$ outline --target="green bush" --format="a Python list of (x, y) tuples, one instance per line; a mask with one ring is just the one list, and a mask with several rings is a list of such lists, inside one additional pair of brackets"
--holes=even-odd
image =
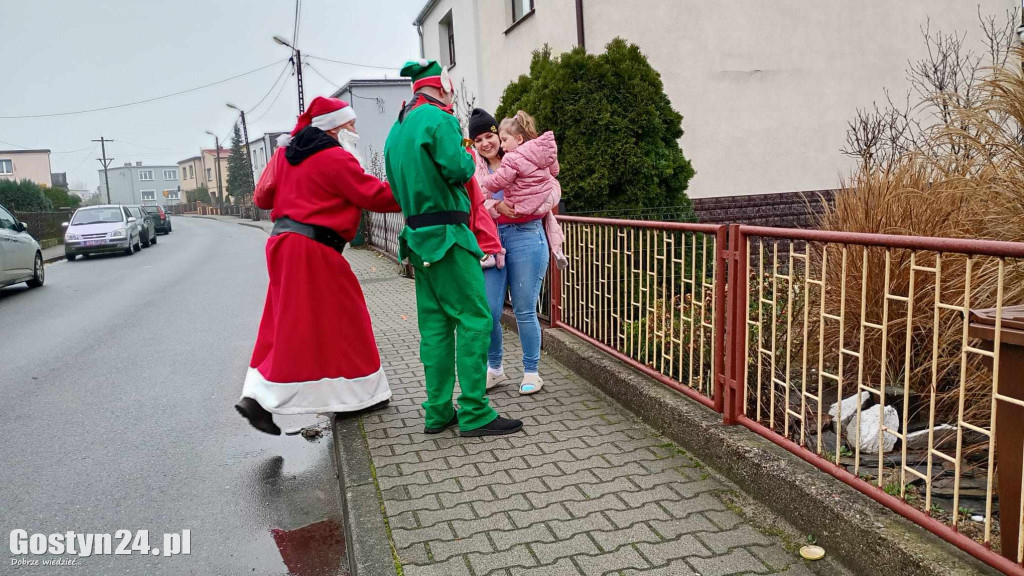
[(186, 191), (186, 202), (202, 202), (208, 204), (212, 204), (212, 200), (208, 189), (204, 186), (192, 190)]
[(558, 139), (561, 170), (560, 179), (567, 211), (571, 213), (590, 213), (621, 217), (642, 217), (659, 213), (650, 209), (671, 207), (680, 220), (696, 221), (691, 204), (685, 192), (694, 173), (692, 165), (684, 156), (678, 142), (683, 135), (681, 114), (674, 110), (663, 88), (660, 74), (652, 68), (638, 47), (618, 38), (608, 44), (606, 52), (599, 55), (588, 54), (580, 48), (553, 58), (549, 46), (534, 53), (529, 75), (522, 76), (506, 88), (496, 115), (499, 119), (511, 116), (521, 108), (536, 118), (539, 130), (552, 130)]
[(74, 209), (78, 208), (82, 202), (81, 198), (76, 195), (69, 193), (67, 189), (53, 187), (55, 188), (43, 188), (43, 192), (52, 205), (53, 209), (63, 209), (67, 208)]
[(51, 211), (53, 207), (45, 192), (47, 189), (29, 180), (14, 181), (10, 180), (0, 180), (0, 204), (11, 211), (34, 212)]

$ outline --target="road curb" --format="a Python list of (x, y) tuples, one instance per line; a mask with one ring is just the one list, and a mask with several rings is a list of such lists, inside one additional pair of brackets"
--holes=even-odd
[(44, 258), (44, 264), (49, 264), (65, 260), (66, 256), (62, 254), (62, 255), (57, 256), (53, 256), (49, 258)]
[(724, 426), (720, 415), (636, 371), (580, 339), (561, 330), (549, 329), (543, 332), (544, 351), (598, 388), (645, 422), (685, 448), (709, 467), (739, 486), (741, 490), (801, 531), (814, 536), (829, 554), (855, 573), (885, 576), (937, 576), (996, 575), (997, 571), (830, 476), (766, 439), (741, 426)]
[(335, 462), (338, 473), (344, 523), (344, 531), (351, 576), (398, 576), (392, 551), (393, 544), (387, 526), (367, 442), (361, 426), (361, 417), (349, 417), (339, 418), (335, 414), (331, 419), (335, 450)]

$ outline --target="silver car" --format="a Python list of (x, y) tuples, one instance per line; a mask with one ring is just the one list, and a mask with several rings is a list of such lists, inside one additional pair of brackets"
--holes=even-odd
[(26, 224), (17, 220), (13, 215), (0, 205), (0, 287), (25, 282), (31, 287), (35, 288), (43, 285), (45, 278), (44, 264), (40, 246), (28, 233)]
[(126, 255), (131, 255), (141, 249), (141, 226), (146, 224), (134, 216), (127, 207), (120, 205), (102, 205), (80, 208), (75, 212), (70, 222), (63, 225), (66, 229), (64, 246), (67, 260), (73, 261), (80, 255), (86, 256), (101, 253), (122, 252)]

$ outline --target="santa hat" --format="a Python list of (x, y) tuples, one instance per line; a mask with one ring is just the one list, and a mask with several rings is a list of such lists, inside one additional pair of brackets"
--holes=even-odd
[(282, 135), (278, 137), (277, 144), (282, 147), (288, 145), (294, 136), (303, 129), (310, 126), (326, 131), (336, 128), (356, 119), (356, 114), (353, 107), (346, 102), (335, 98), (316, 97), (298, 119), (297, 124), (289, 135)]
[(454, 87), (450, 78), (446, 67), (441, 67), (435, 60), (425, 60), (411, 61), (407, 62), (400, 71), (400, 76), (409, 78), (413, 80), (413, 92), (417, 91), (425, 87), (429, 86), (437, 88), (445, 92), (454, 92)]

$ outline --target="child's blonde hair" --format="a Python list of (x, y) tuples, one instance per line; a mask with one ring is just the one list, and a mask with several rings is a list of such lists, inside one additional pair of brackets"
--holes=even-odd
[(524, 111), (520, 109), (513, 117), (504, 119), (499, 126), (500, 131), (504, 131), (514, 136), (522, 136), (524, 141), (535, 139), (538, 135), (534, 118)]

